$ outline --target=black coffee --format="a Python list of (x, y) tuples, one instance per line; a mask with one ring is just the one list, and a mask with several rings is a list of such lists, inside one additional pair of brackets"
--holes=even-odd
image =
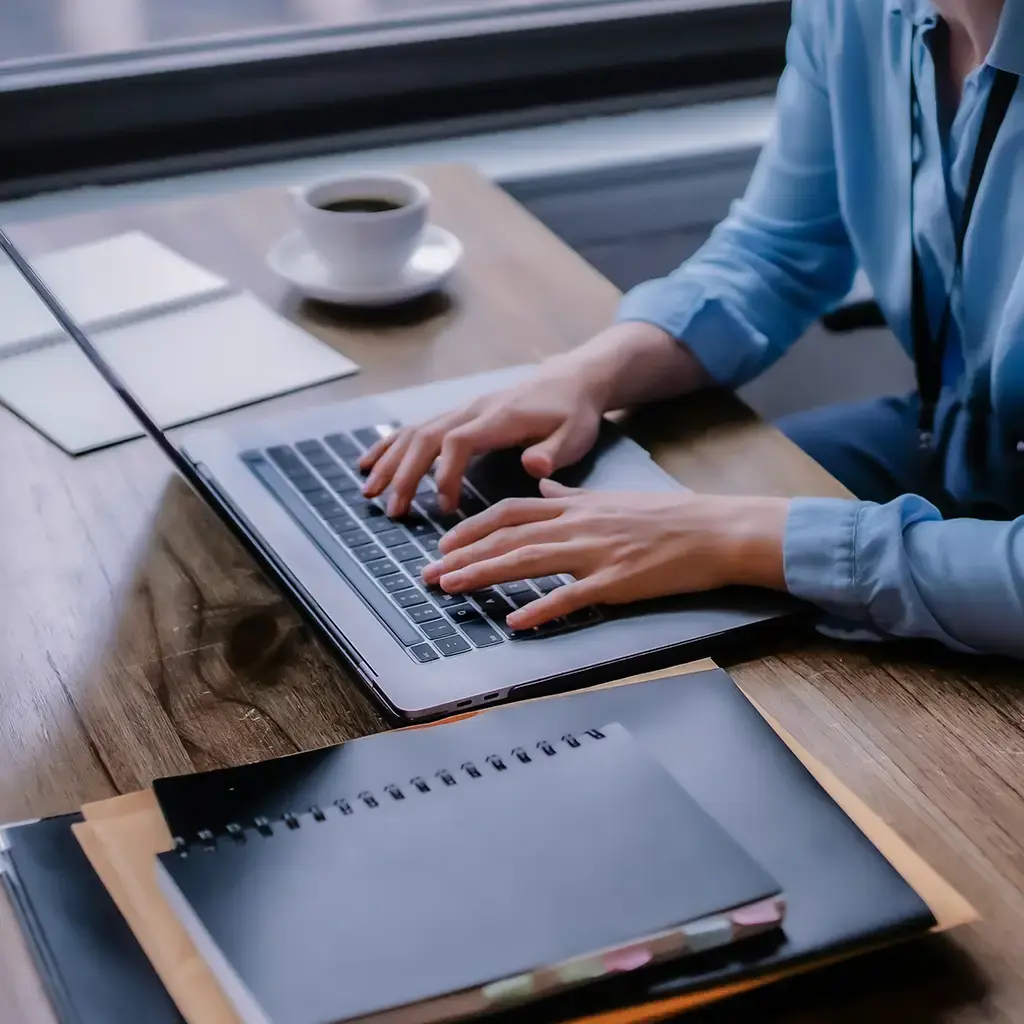
[(403, 204), (393, 202), (387, 199), (375, 198), (350, 198), (322, 204), (319, 208), (329, 212), (348, 213), (382, 213), (400, 209)]

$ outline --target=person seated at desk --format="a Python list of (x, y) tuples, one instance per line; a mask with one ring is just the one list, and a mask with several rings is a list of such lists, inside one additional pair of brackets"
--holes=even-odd
[(580, 458), (594, 442), (602, 413), (716, 384), (735, 388), (765, 370), (822, 314), (847, 294), (858, 266), (865, 271), (888, 323), (918, 366), (916, 393), (793, 415), (778, 426), (853, 492), (860, 500), (747, 498), (678, 494), (580, 493), (543, 479), (543, 499), (509, 501), (457, 526), (441, 543), (442, 559), (424, 570), (427, 580), (455, 592), (562, 570), (578, 579), (509, 616), (510, 623), (524, 629), (591, 603), (618, 603), (733, 584), (785, 589), (851, 624), (851, 633), (934, 638), (957, 650), (1024, 656), (1024, 517), (1024, 457), (1024, 89), (1015, 89), (1024, 65), (1024, 0), (795, 0), (774, 130), (745, 195), (698, 253), (669, 277), (640, 285), (625, 297), (616, 324), (575, 351), (547, 361), (528, 383), (391, 436), (366, 455), (368, 496), (391, 486), (390, 511), (400, 513), (436, 457), (439, 489), (454, 500), (469, 457), (489, 449), (528, 444), (522, 463), (539, 479)]

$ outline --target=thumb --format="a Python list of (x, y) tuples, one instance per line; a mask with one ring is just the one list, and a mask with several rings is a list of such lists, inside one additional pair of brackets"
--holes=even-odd
[(571, 487), (564, 485), (557, 481), (546, 478), (540, 481), (539, 487), (541, 495), (546, 498), (567, 498), (576, 496), (582, 493), (581, 489)]
[(596, 426), (575, 417), (567, 420), (546, 439), (526, 449), (522, 456), (522, 464), (528, 472), (537, 477), (548, 477), (556, 470), (579, 461), (593, 445), (596, 435)]

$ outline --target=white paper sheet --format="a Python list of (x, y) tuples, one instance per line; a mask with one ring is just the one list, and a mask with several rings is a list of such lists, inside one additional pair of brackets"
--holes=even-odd
[[(129, 233), (57, 251), (31, 259), (35, 270), (79, 325), (90, 331), (192, 304), (231, 290), (230, 283), (140, 232)], [(64, 340), (64, 333), (41, 301), (35, 295), (14, 266), (5, 263), (0, 270), (0, 358), (50, 342)]]
[[(198, 305), (90, 335), (93, 341), (154, 419), (166, 428), (357, 372), (358, 365), (259, 303), (253, 296), (243, 293), (211, 299)], [(0, 359), (0, 400), (65, 450), (76, 454), (142, 434), (132, 415), (73, 343), (64, 342)]]

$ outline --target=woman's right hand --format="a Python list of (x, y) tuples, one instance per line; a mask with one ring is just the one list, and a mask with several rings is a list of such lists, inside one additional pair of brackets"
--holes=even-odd
[(517, 386), (480, 398), (466, 406), (416, 426), (404, 427), (376, 443), (362, 458), (360, 468), (368, 473), (363, 492), (369, 497), (376, 497), (391, 487), (387, 515), (400, 516), (407, 512), (421, 478), (437, 463), (434, 475), (443, 507), (450, 512), (458, 506), (462, 478), (470, 461), (476, 454), (525, 445), (521, 462), (528, 473), (540, 480), (584, 457), (596, 441), (603, 412), (603, 382), (573, 355), (553, 358), (540, 366), (536, 374)]

